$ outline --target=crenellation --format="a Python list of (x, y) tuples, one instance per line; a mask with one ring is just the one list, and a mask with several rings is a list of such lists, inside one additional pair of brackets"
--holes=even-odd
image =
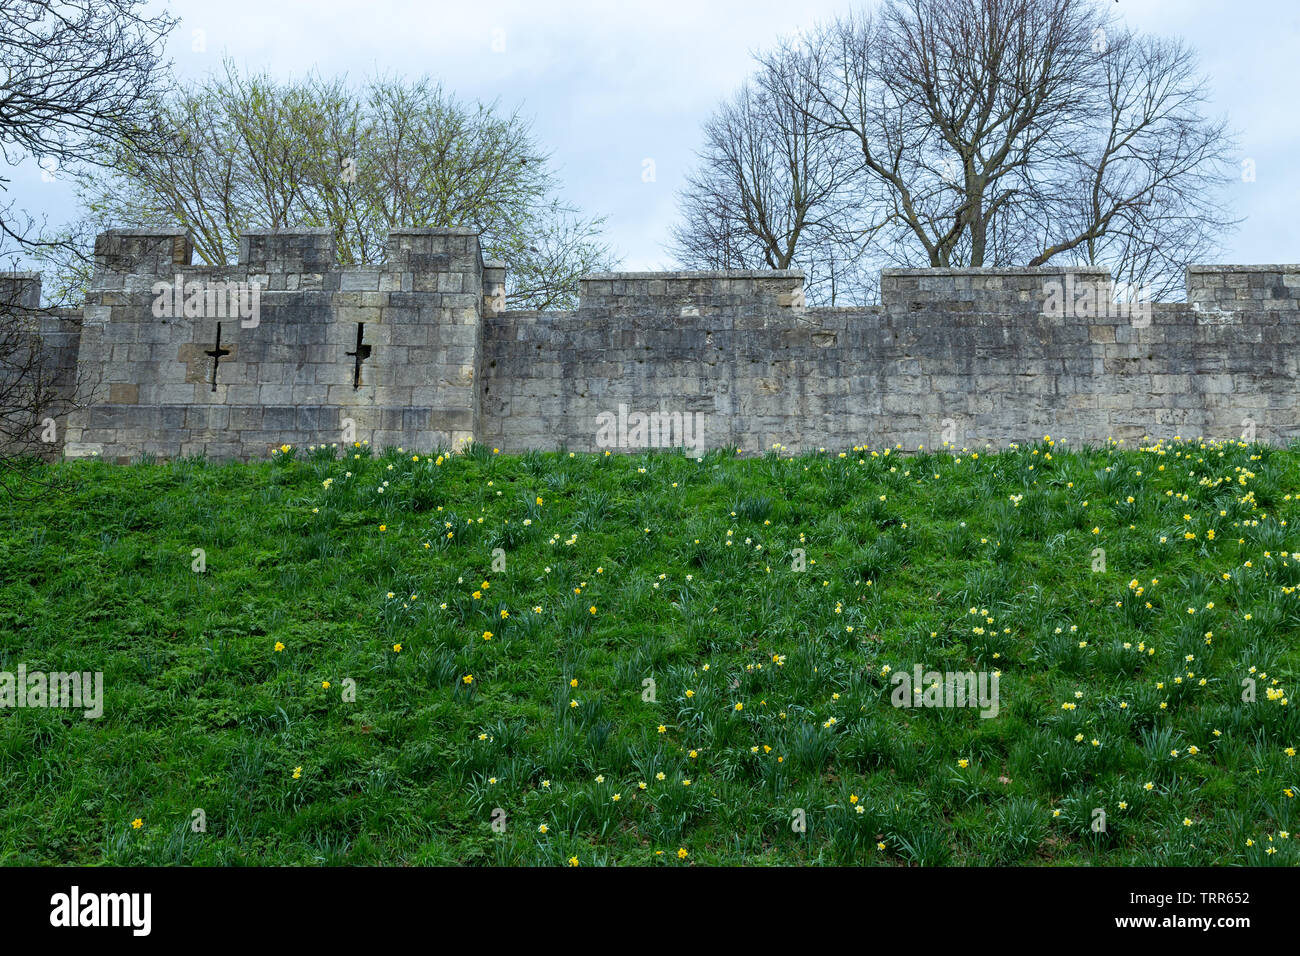
[(171, 229), (123, 228), (109, 230), (97, 236), (94, 249), (94, 276), (103, 282), (102, 288), (121, 287), (123, 278), (129, 275), (155, 277), (168, 274), (177, 266), (188, 267), (192, 260), (193, 246), (187, 233)]
[[(684, 442), (692, 452), (731, 444), (754, 452), (778, 443), (788, 448), (1005, 443), (1042, 435), (1094, 442), (1179, 432), (1231, 438), (1247, 423), (1264, 439), (1282, 442), (1300, 434), (1296, 382), (1300, 337), (1300, 266), (1190, 266), (1186, 303), (1151, 303), (1142, 290), (1116, 290), (1099, 268), (883, 270), (879, 307), (808, 308), (799, 270), (599, 274), (580, 279), (578, 308), (568, 312), (510, 311), (503, 263), (483, 260), (474, 229), (394, 230), (383, 263), (340, 266), (328, 229), (252, 231), (241, 238), (238, 264), (219, 267), (192, 264), (189, 238), (169, 230), (112, 230), (96, 240), (96, 275), (83, 312), (40, 320), (41, 333), (56, 337), (64, 374), (100, 380), (96, 400), (67, 418), (65, 453), (125, 461), (140, 454), (262, 457), (274, 446), (343, 443), (345, 433), (375, 446), (454, 447), (472, 438), (512, 452), (534, 447), (624, 451)], [(26, 309), (39, 297), (39, 275), (10, 278)], [(700, 428), (683, 438), (683, 415)], [(654, 434), (626, 426), (643, 419)]]
[(265, 272), (268, 277), (280, 274), (324, 273), (335, 269), (337, 264), (336, 244), (333, 232), (328, 227), (309, 228), (254, 230), (241, 234), (238, 247), (238, 264), (244, 272)]
[(39, 272), (29, 271), (2, 271), (0, 275), (0, 307), (12, 308), (20, 314), (24, 312), (33, 313), (39, 309), (42, 286), (42, 277)]
[[(241, 236), (238, 264), (220, 267), (189, 264), (188, 247), (167, 230), (111, 231), (96, 243), (101, 256), (87, 305), (88, 323), (79, 338), (78, 371), (85, 379), (101, 378), (108, 386), (86, 407), (69, 416), (67, 455), (100, 454), (113, 461), (148, 452), (170, 456), (195, 453), (197, 440), (242, 458), (261, 457), (275, 444), (339, 444), (347, 434), (377, 444), (408, 430), (427, 444), (449, 445), (466, 436), (466, 414), (475, 411), (482, 268), (476, 232), (460, 229), (402, 231), (389, 236), (393, 260), (365, 266), (338, 266), (333, 234), (323, 229), (258, 230)], [(134, 385), (133, 401), (181, 417), (146, 440), (152, 421), (115, 413), (127, 394), (126, 385)], [(225, 415), (201, 418), (199, 426), (184, 425), (189, 411), (224, 407)], [(431, 291), (416, 291), (412, 266), (422, 268)], [(380, 411), (401, 406), (407, 410), (382, 428)], [(413, 405), (415, 387), (439, 402)], [(443, 339), (464, 347), (459, 351), (437, 347)], [(454, 267), (466, 271), (449, 279), (443, 274)]]

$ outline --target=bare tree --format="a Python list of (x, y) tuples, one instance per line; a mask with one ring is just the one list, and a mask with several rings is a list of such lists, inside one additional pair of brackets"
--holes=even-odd
[[(8, 165), (32, 157), (50, 169), (77, 166), (93, 160), (90, 144), (109, 142), (139, 150), (150, 148), (152, 104), (165, 81), (165, 66), (159, 61), (163, 40), (176, 21), (166, 13), (147, 18), (139, 9), (144, 0), (8, 0), (0, 5), (0, 68), (5, 78), (0, 90), (0, 151)], [(0, 255), (57, 245), (61, 240), (40, 235), (37, 223), (11, 201), (0, 210)], [(7, 192), (9, 179), (0, 176), (0, 192)]]
[[(870, 240), (857, 265), (994, 266), (1058, 263), (1104, 265), (1121, 281), (1149, 287), (1157, 294), (1181, 290), (1184, 265), (1212, 252), (1220, 236), (1236, 224), (1222, 213), (1219, 188), (1229, 180), (1231, 141), (1223, 122), (1204, 118), (1205, 86), (1191, 51), (1181, 44), (1122, 30), (1099, 0), (886, 0), (877, 13), (853, 13), (783, 43), (759, 60), (763, 87), (782, 102), (783, 110), (767, 114), (763, 138), (776, 137), (774, 117), (788, 110), (802, 119), (806, 136), (822, 146), (804, 151), (811, 159), (853, 153), (857, 196), (844, 209), (859, 211), (860, 234)], [(719, 190), (711, 151), (703, 180), (692, 180), (678, 243), (684, 249), (722, 242), (741, 249), (764, 240), (763, 224), (737, 213), (724, 222), (702, 218), (701, 208), (729, 211), (740, 203), (707, 205), (714, 198), (744, 197), (737, 173)], [(716, 126), (709, 129), (710, 150), (718, 137), (739, 145), (756, 135), (743, 126)]]
[(822, 134), (810, 112), (812, 89), (800, 85), (785, 61), (773, 60), (716, 112), (704, 127), (705, 145), (698, 155), (700, 166), (681, 193), (682, 221), (673, 229), (673, 252), (686, 266), (705, 269), (802, 268), (806, 274), (806, 293), (810, 302), (829, 305), (874, 294), (874, 271), (861, 268), (863, 249), (879, 226), (873, 222), (857, 182), (859, 162), (845, 139)]
[(1093, 39), (1101, 53), (1100, 118), (1092, 135), (1061, 144), (1059, 174), (1042, 179), (1053, 182), (1053, 191), (1033, 205), (1045, 215), (1055, 215), (1055, 228), (1042, 230), (1026, 251), (1033, 253), (1027, 264), (1036, 266), (1061, 255), (1085, 264), (1108, 266), (1119, 282), (1149, 286), (1155, 298), (1184, 292), (1184, 266), (1211, 254), (1223, 232), (1236, 224), (1226, 219), (1215, 198), (1227, 176), (1225, 158), (1231, 145), (1225, 122), (1204, 120), (1200, 113), (1207, 100), (1190, 51), (1178, 41), (1113, 31), (1113, 37), (1100, 32)]
[[(0, 9), (0, 152), (9, 166), (34, 158), (46, 170), (66, 169), (97, 161), (92, 144), (113, 143), (116, 148), (147, 152), (157, 147), (150, 121), (155, 100), (167, 77), (160, 56), (163, 40), (175, 22), (169, 15), (144, 16), (142, 0), (6, 0)], [(42, 307), (40, 279), (35, 274), (0, 273), (0, 488), (17, 495), (16, 475), (31, 461), (54, 456), (70, 409), (85, 402), (95, 383), (76, 381), (73, 345), (80, 329), (76, 317), (61, 307), (71, 301), (66, 284), (56, 284), (50, 303)], [(33, 216), (0, 198), (0, 254), (16, 259), (22, 256), (62, 256), (84, 272), (88, 260), (68, 234), (50, 234)], [(48, 490), (55, 482), (38, 476), (34, 488)], [(8, 192), (9, 177), (0, 176), (0, 193)]]

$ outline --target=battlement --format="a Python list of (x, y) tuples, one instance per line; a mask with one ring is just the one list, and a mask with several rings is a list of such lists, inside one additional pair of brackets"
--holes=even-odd
[[(1148, 290), (1116, 288), (1106, 269), (1056, 266), (985, 269), (886, 269), (881, 272), (881, 304), (873, 307), (805, 308), (802, 272), (632, 273), (591, 276), (582, 282), (580, 307), (570, 313), (504, 313), (484, 321), (483, 440), (505, 449), (549, 447), (634, 449), (679, 444), (681, 436), (656, 434), (654, 423), (691, 419), (693, 447), (786, 448), (1003, 444), (1048, 434), (1075, 441), (1140, 440), (1145, 436), (1252, 436), (1277, 443), (1300, 437), (1299, 353), (1300, 337), (1299, 266), (1195, 266), (1187, 269), (1187, 302), (1153, 303)], [(616, 443), (602, 426), (618, 422)]]
[(36, 310), (40, 303), (42, 284), (42, 277), (39, 272), (27, 271), (0, 271), (0, 308), (8, 308), (20, 310)]
[[(240, 237), (237, 263), (222, 266), (194, 265), (188, 237), (166, 230), (114, 230), (97, 237), (95, 273), (87, 299), (77, 367), (101, 383), (99, 399), (69, 420), (66, 453), (123, 459), (142, 452), (165, 456), (207, 453), (219, 457), (255, 457), (280, 443), (311, 444), (366, 439), (376, 445), (453, 446), (471, 439), (478, 426), (477, 382), (480, 368), (484, 270), (477, 233), (464, 229), (409, 229), (390, 233), (383, 263), (339, 266), (333, 234), (328, 229), (253, 230)], [(495, 306), (503, 307), (504, 270), (498, 268)]]
[[(1189, 267), (1186, 303), (1152, 303), (1142, 290), (1116, 290), (1104, 268), (883, 269), (878, 307), (809, 308), (801, 270), (607, 273), (582, 277), (576, 311), (516, 312), (507, 308), (505, 264), (484, 260), (473, 229), (407, 229), (391, 231), (381, 263), (340, 266), (333, 234), (325, 229), (252, 230), (241, 237), (235, 264), (195, 265), (189, 236), (169, 229), (111, 229), (95, 241), (95, 272), (82, 315), (42, 320), (79, 378), (99, 382), (95, 400), (67, 420), (67, 455), (262, 457), (273, 446), (357, 441), (424, 449), (480, 440), (504, 449), (610, 447), (604, 427), (620, 421), (618, 448), (631, 449), (645, 436), (625, 422), (693, 422), (696, 447), (792, 448), (863, 444), (1001, 443), (1044, 434), (1090, 441), (1176, 433), (1226, 437), (1241, 433), (1243, 421), (1272, 441), (1299, 435), (1300, 265)], [(24, 310), (39, 303), (39, 275), (10, 273), (0, 284)]]
[(329, 272), (337, 267), (336, 243), (333, 231), (327, 228), (314, 229), (249, 231), (241, 235), (238, 250), (238, 264), (252, 272), (265, 272), (271, 274)]
[(1300, 265), (1198, 265), (1187, 268), (1187, 301), (1201, 311), (1229, 311), (1254, 308), (1295, 311), (1300, 305)]
[(114, 229), (97, 235), (94, 249), (95, 277), (135, 275), (164, 275), (176, 266), (190, 266), (194, 249), (187, 233), (163, 229)]
[(716, 314), (728, 310), (752, 310), (773, 307), (801, 310), (804, 306), (804, 274), (801, 270), (628, 272), (595, 274), (579, 281), (580, 311), (609, 310), (616, 315), (659, 308), (678, 309), (682, 315)]
[(884, 308), (917, 311), (938, 307), (954, 312), (1008, 312), (1041, 311), (1048, 296), (1047, 285), (1054, 282), (1083, 288), (1085, 284), (1110, 281), (1110, 272), (1103, 268), (1077, 267), (1050, 267), (979, 269), (884, 269), (881, 274), (881, 299)]

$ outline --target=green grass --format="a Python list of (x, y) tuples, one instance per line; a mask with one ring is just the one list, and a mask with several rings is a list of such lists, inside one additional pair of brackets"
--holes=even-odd
[[(57, 709), (0, 710), (0, 862), (7, 864), (697, 864), (1296, 864), (1300, 722), (1287, 696), (1300, 662), (1300, 534), (1300, 452), (1265, 446), (1179, 442), (1145, 450), (1068, 449), (1047, 443), (996, 452), (905, 455), (864, 450), (810, 455), (495, 455), (480, 446), (438, 461), (413, 453), (294, 449), (257, 464), (72, 462), (34, 467), (18, 498), (0, 497), (0, 671), (103, 671), (104, 717)], [(985, 720), (975, 708), (894, 707), (892, 676), (914, 669), (999, 673), (999, 715)], [(69, 486), (49, 496), (34, 482), (54, 478)]]

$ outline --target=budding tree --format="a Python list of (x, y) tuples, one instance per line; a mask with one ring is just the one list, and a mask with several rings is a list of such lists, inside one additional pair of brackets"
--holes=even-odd
[(116, 225), (178, 225), (192, 234), (196, 255), (209, 264), (227, 264), (235, 260), (240, 233), (254, 228), (327, 227), (333, 232), (341, 264), (380, 261), (389, 231), (396, 228), (466, 226), (478, 228), (485, 257), (506, 261), (509, 299), (516, 308), (558, 308), (575, 304), (578, 276), (614, 267), (599, 234), (602, 220), (585, 218), (557, 198), (558, 183), (524, 116), (489, 104), (463, 102), (426, 77), (410, 80), (375, 78), (359, 88), (340, 78), (309, 77), (300, 81), (279, 81), (265, 75), (245, 75), (227, 61), (223, 72), (172, 94), (159, 107), (156, 123), (171, 145), (164, 151), (142, 154), (110, 147), (111, 163), (80, 178), (81, 198), (96, 229)]

